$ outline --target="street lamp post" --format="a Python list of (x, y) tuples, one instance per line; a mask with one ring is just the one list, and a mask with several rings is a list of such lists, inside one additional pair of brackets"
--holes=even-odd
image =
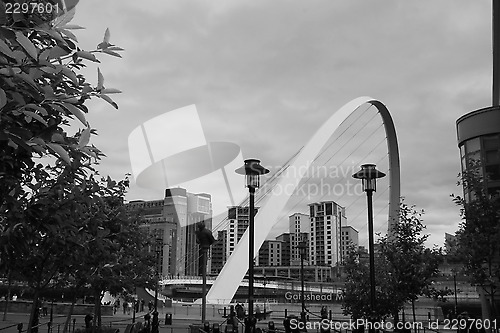
[(457, 314), (458, 301), (457, 298), (457, 282), (456, 277), (457, 273), (453, 268), (452, 270), (453, 274), (454, 288), (454, 315), (456, 318)]
[(255, 189), (260, 186), (260, 175), (269, 173), (269, 170), (260, 165), (260, 160), (254, 159), (248, 159), (244, 161), (244, 166), (238, 168), (235, 172), (246, 176), (246, 186), (249, 190), (249, 203), (250, 207), (249, 218), (249, 258), (248, 256), (249, 266), (248, 273), (249, 277), (248, 300), (248, 315), (245, 327), (245, 333), (253, 333), (254, 331), (256, 322), (253, 313), (253, 309), (254, 297), (253, 293), (254, 271), (254, 208), (254, 201)]
[(299, 251), (300, 249), (301, 265), (301, 303), (302, 307), (301, 316), (301, 320), (305, 325), (306, 319), (306, 309), (305, 305), (304, 284), (304, 258), (306, 254), (306, 252), (307, 244), (305, 240), (301, 240), (298, 245)]
[(212, 232), (206, 228), (205, 223), (202, 221), (197, 224), (197, 229), (196, 233), (197, 241), (200, 246), (201, 257), (202, 283), (202, 322), (204, 325), (206, 318), (206, 292), (207, 280), (206, 282), (207, 273), (206, 269), (207, 263), (207, 253), (210, 247), (215, 241)]
[(361, 170), (351, 176), (354, 178), (362, 180), (362, 186), (367, 195), (368, 216), (369, 250), (370, 274), (370, 308), (372, 317), (371, 320), (375, 319), (373, 317), (375, 309), (375, 286), (374, 245), (373, 215), (373, 208), (372, 206), (373, 194), (376, 190), (376, 179), (384, 177), (385, 173), (379, 171), (374, 164), (365, 164), (361, 166)]
[(162, 250), (163, 242), (162, 238), (157, 238), (156, 240), (155, 249), (157, 262), (156, 260), (156, 278), (155, 293), (154, 310), (152, 318), (152, 326), (151, 333), (159, 333), (158, 307), (158, 300), (159, 278), (159, 274), (160, 258), (161, 258), (160, 254)]

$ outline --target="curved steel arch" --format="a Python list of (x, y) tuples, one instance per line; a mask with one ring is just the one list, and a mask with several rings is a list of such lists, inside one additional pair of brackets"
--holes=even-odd
[[(276, 186), (287, 189), (289, 194), (294, 192), (289, 189), (295, 190), (301, 180), (307, 171), (304, 167), (310, 165), (310, 161), (314, 160), (333, 133), (350, 114), (364, 104), (371, 104), (377, 108), (382, 118), (387, 136), (389, 159), (389, 184), (390, 190), (389, 199), (388, 228), (390, 233), (398, 218), (400, 191), (400, 176), (399, 153), (394, 123), (388, 110), (383, 103), (370, 97), (359, 97), (347, 103), (331, 116), (314, 135), (301, 151), (288, 169), (293, 171), (282, 174)], [(249, 244), (248, 228), (207, 294), (207, 303), (229, 303), (233, 297), (248, 268), (248, 262), (244, 259), (248, 258)], [(259, 249), (275, 223), (268, 222), (277, 220), (291, 195), (283, 193), (284, 194), (271, 196), (265, 205), (259, 208), (259, 212), (255, 217), (255, 249)]]

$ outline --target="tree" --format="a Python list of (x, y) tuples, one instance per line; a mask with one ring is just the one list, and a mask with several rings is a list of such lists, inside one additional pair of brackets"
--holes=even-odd
[(371, 319), (373, 316), (380, 320), (384, 320), (396, 311), (398, 302), (396, 298), (399, 295), (395, 294), (393, 286), (396, 282), (393, 278), (390, 269), (388, 261), (382, 256), (376, 254), (375, 261), (376, 291), (376, 308), (373, 314), (370, 308), (370, 289), (369, 266), (368, 258), (362, 256), (362, 251), (351, 248), (344, 263), (346, 276), (345, 288), (343, 294), (342, 306), (344, 315), (349, 315), (354, 319)]
[(153, 253), (149, 252), (150, 241), (145, 229), (141, 229), (139, 225), (140, 221), (139, 215), (126, 210), (124, 203), (125, 192), (128, 185), (128, 181), (115, 182), (109, 177), (101, 182), (100, 201), (91, 207), (89, 220), (85, 229), (90, 238), (85, 247), (76, 278), (82, 280), (94, 292), (95, 304), (94, 328), (101, 325), (101, 319), (100, 306), (102, 297), (105, 291), (109, 291), (113, 294), (124, 292), (132, 293), (136, 286), (151, 286), (155, 280), (155, 268), (156, 261)]
[[(500, 225), (500, 201), (498, 193), (489, 193), (486, 183), (481, 171), (481, 165), (476, 162), (470, 162), (467, 170), (461, 174), (458, 184), (463, 186), (466, 197), (452, 195), (453, 200), (460, 208), (460, 213), (462, 221), (456, 234), (457, 238), (457, 251), (465, 266), (465, 272), (469, 277), (471, 283), (479, 286), (482, 300), (484, 319), (495, 319), (498, 311), (495, 307), (495, 290), (499, 286), (500, 274)], [(489, 302), (484, 298), (489, 295)]]
[[(85, 104), (90, 98), (101, 98), (117, 108), (116, 104), (107, 94), (120, 92), (104, 86), (104, 78), (101, 71), (97, 69), (97, 84), (91, 85), (80, 72), (88, 61), (98, 63), (95, 53), (106, 53), (117, 57), (121, 48), (111, 44), (109, 30), (105, 32), (103, 40), (95, 50), (87, 51), (80, 48), (72, 31), (81, 27), (69, 24), (74, 15), (77, 0), (38, 1), (36, 7), (26, 7), (26, 1), (13, 0), (0, 2), (0, 229), (2, 236), (0, 240), (1, 267), (10, 275), (11, 271), (26, 269), (15, 264), (22, 258), (16, 255), (33, 251), (33, 255), (45, 256), (38, 252), (48, 235), (55, 230), (75, 231), (67, 227), (64, 219), (58, 218), (58, 212), (47, 225), (32, 212), (38, 209), (45, 214), (60, 203), (47, 201), (41, 192), (47, 184), (44, 180), (49, 176), (55, 176), (52, 171), (36, 161), (39, 157), (53, 156), (66, 165), (66, 171), (82, 179), (86, 171), (92, 172), (91, 164), (103, 155), (90, 142), (90, 136), (95, 133), (86, 120), (85, 114), (88, 110)], [(46, 268), (35, 273), (44, 272), (47, 276), (37, 275), (39, 289), (45, 285), (54, 270)], [(68, 133), (67, 128), (73, 122), (80, 122), (80, 129), (73, 134)], [(63, 231), (60, 240), (53, 245), (68, 244)]]
[[(422, 213), (407, 205), (402, 201), (400, 205), (399, 220), (395, 225), (391, 237), (385, 236), (377, 241), (378, 252), (375, 257), (376, 283), (376, 299), (377, 307), (374, 314), (378, 319), (383, 320), (392, 315), (397, 319), (397, 315), (406, 302), (412, 302), (425, 292), (426, 288), (432, 283), (432, 278), (438, 274), (438, 266), (441, 260), (440, 249), (427, 249), (424, 243), (429, 235), (421, 235), (424, 228), (421, 218)], [(367, 260), (356, 259), (356, 254), (352, 252), (346, 263), (347, 280), (343, 306), (344, 314), (351, 315), (356, 318), (370, 318), (369, 299), (369, 289), (370, 285)]]
[[(109, 30), (106, 30), (103, 41), (92, 51), (83, 50), (78, 46), (75, 35), (70, 31), (81, 27), (69, 24), (74, 15), (77, 0), (37, 1), (40, 7), (24, 11), (22, 5), (26, 1), (18, 0), (0, 2), (0, 211), (3, 232), (11, 232), (9, 221), (15, 220), (17, 212), (22, 210), (31, 193), (25, 189), (35, 181), (39, 170), (36, 166), (35, 159), (46, 156), (53, 156), (78, 169), (103, 155), (98, 149), (89, 143), (90, 137), (94, 132), (88, 123), (85, 116), (88, 110), (85, 104), (90, 98), (102, 98), (117, 108), (116, 104), (107, 94), (120, 92), (116, 89), (104, 87), (104, 78), (100, 70), (97, 71), (97, 85), (91, 85), (79, 71), (89, 62), (99, 63), (95, 53), (106, 53), (117, 57), (121, 49), (111, 44)], [(81, 129), (72, 135), (67, 132), (68, 125), (76, 121), (80, 122)], [(53, 8), (50, 13), (37, 8)], [(68, 6), (62, 6), (63, 2), (72, 4)]]

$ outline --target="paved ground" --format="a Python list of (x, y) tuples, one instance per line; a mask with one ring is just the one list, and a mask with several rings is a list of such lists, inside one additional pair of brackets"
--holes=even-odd
[[(177, 304), (170, 308), (160, 308), (159, 313), (160, 333), (191, 333), (190, 325), (201, 325), (201, 311), (199, 306), (195, 305), (190, 306)], [(258, 322), (258, 327), (267, 328), (269, 320), (274, 321), (276, 328), (283, 328), (284, 310), (286, 308), (288, 314), (298, 314), (301, 306), (288, 304), (289, 305), (277, 306), (275, 305), (270, 309), (274, 311), (269, 319)], [(0, 333), (18, 333), (17, 326), (19, 323), (23, 323), (23, 332), (25, 332), (29, 318), (29, 314), (13, 313), (8, 313), (5, 321), (0, 321)], [(120, 311), (112, 316), (102, 316), (103, 326), (113, 327), (119, 329), (121, 333), (125, 333), (126, 326), (132, 323), (133, 319), (133, 314), (124, 314)], [(49, 316), (39, 318), (41, 325), (38, 332), (40, 333), (62, 333), (66, 316), (55, 314), (53, 327), (51, 332), (47, 324), (50, 320)], [(223, 310), (209, 306), (207, 308), (206, 319), (211, 326), (215, 323), (219, 324), (223, 333), (225, 324), (225, 320), (223, 317)], [(73, 315), (69, 333), (85, 327), (83, 315)], [(341, 315), (338, 309), (332, 307), (334, 319), (339, 320), (348, 320)], [(311, 320), (316, 321), (320, 320), (314, 314), (319, 314), (319, 309), (312, 308)], [(146, 312), (141, 312), (136, 315), (136, 322), (140, 321), (143, 322)], [(172, 325), (166, 325), (165, 321), (167, 313), (172, 316)], [(439, 331), (444, 331), (440, 324)], [(428, 330), (424, 330), (424, 332), (433, 332)], [(0, 314), (1, 319), (4, 314)]]

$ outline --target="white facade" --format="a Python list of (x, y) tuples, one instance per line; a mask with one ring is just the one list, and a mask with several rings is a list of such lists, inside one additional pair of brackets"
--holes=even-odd
[(310, 210), (310, 229), (309, 246), (310, 260), (312, 265), (325, 265), (333, 267), (341, 263), (341, 225), (345, 223), (346, 219), (345, 214), (345, 208), (340, 206), (333, 201), (326, 201), (322, 202), (314, 203), (309, 204)]
[(351, 226), (342, 226), (341, 229), (341, 256), (342, 262), (346, 257), (348, 253), (349, 247), (354, 246), (355, 249), (357, 249), (359, 245), (359, 235), (358, 231)]
[(226, 255), (229, 257), (235, 249), (236, 245), (239, 241), (248, 227), (249, 223), (249, 207), (234, 206), (228, 208), (228, 219), (229, 223), (227, 231)]
[[(304, 237), (307, 242), (308, 236), (310, 233), (310, 216), (306, 214), (300, 213), (293, 213), (289, 218), (290, 244), (290, 255), (291, 265), (300, 265), (300, 252), (298, 248), (299, 243)], [(304, 259), (308, 262), (308, 257)]]

